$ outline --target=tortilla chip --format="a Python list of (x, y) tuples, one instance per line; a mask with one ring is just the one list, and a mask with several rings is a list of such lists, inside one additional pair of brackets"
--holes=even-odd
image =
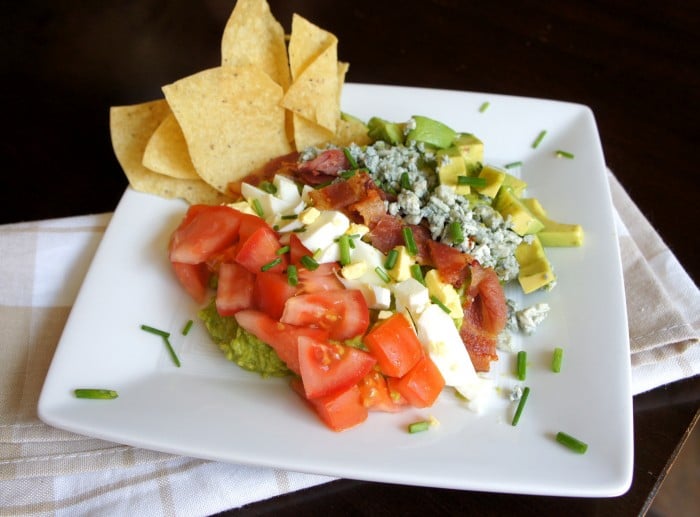
[(341, 117), (338, 121), (336, 132), (331, 141), (331, 143), (340, 147), (348, 146), (351, 142), (361, 146), (370, 144), (371, 140), (368, 134), (368, 128), (363, 122), (353, 117)]
[(233, 66), (256, 65), (264, 71), (286, 91), (290, 83), (290, 74), (286, 48), (284, 30), (271, 13), (268, 3), (264, 0), (238, 0), (225, 27), (222, 39), (222, 65)]
[(334, 43), (337, 45), (338, 41), (337, 37), (330, 33), (313, 24), (301, 16), (295, 13), (292, 20), (292, 29), (289, 44), (289, 64), (293, 82), (297, 79), (312, 62), (316, 60), (320, 54)]
[(319, 146), (330, 141), (333, 137), (334, 133), (320, 126), (314, 122), (310, 121), (299, 115), (293, 114), (294, 138), (295, 146), (297, 151), (302, 151), (308, 147), (315, 146)]
[(282, 101), (282, 106), (307, 119), (335, 133), (336, 122), (340, 114), (338, 86), (337, 42), (334, 42), (327, 48), (296, 78), (287, 91)]
[(192, 163), (183, 133), (174, 115), (170, 112), (151, 136), (145, 149), (142, 163), (148, 169), (174, 178), (187, 179), (200, 179)]
[(159, 174), (144, 167), (142, 163), (145, 149), (153, 133), (171, 111), (164, 99), (134, 105), (110, 107), (110, 127), (112, 143), (115, 154), (132, 188), (136, 190), (169, 198), (182, 198), (191, 203), (217, 204), (223, 202), (229, 202), (227, 198), (201, 180), (181, 180)]
[(221, 192), (226, 192), (228, 183), (238, 180), (255, 170), (274, 157), (289, 153), (291, 149), (285, 130), (285, 111), (279, 104), (283, 95), (282, 87), (272, 80), (265, 72), (254, 66), (222, 66), (200, 72), (163, 87), (163, 92), (184, 134), (194, 166), (201, 178)]

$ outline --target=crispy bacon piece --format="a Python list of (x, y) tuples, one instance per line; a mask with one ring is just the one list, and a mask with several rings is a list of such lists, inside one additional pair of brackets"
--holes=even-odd
[(315, 159), (304, 162), (297, 163), (295, 174), (303, 183), (315, 186), (330, 182), (336, 178), (340, 172), (350, 168), (350, 163), (342, 150), (338, 149), (330, 149), (320, 153)]
[(404, 244), (402, 235), (403, 221), (398, 217), (390, 215), (386, 213), (369, 225), (370, 231), (367, 235), (371, 244), (385, 254), (396, 246)]
[(235, 198), (239, 198), (241, 194), (241, 184), (245, 182), (251, 185), (256, 186), (265, 181), (271, 181), (276, 174), (280, 174), (292, 176), (296, 168), (297, 160), (299, 155), (298, 151), (280, 156), (269, 161), (260, 168), (250, 173), (241, 179), (228, 183), (227, 188), (228, 192)]
[(368, 199), (369, 192), (374, 192), (379, 196), (381, 191), (376, 186), (369, 175), (363, 172), (358, 172), (348, 179), (344, 181), (337, 181), (330, 184), (317, 190), (310, 192), (309, 196), (316, 208), (326, 210), (340, 210), (346, 212), (349, 216), (353, 215), (353, 210), (349, 208)]
[(365, 198), (348, 206), (352, 219), (370, 227), (377, 221), (386, 214), (386, 207), (381, 194), (381, 189), (375, 188), (368, 191)]
[(464, 253), (449, 245), (431, 240), (428, 244), (432, 265), (436, 268), (442, 281), (450, 284), (459, 289), (469, 278), (470, 274), (469, 264), (475, 263), (475, 259), (468, 254)]

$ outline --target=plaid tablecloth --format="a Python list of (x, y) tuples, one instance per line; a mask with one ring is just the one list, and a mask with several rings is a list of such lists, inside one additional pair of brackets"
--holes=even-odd
[[(112, 214), (94, 215), (0, 226), (0, 477), (0, 515), (136, 515), (207, 515), (328, 481), (333, 478), (277, 470), (220, 463), (165, 454), (89, 438), (47, 426), (37, 418), (37, 403), (43, 381), (76, 294)], [(633, 390), (635, 394), (700, 373), (700, 294), (696, 286), (611, 173), (610, 179), (622, 255), (629, 320)]]

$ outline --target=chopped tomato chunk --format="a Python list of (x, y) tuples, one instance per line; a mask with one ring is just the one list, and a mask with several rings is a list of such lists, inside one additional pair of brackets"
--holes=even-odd
[(190, 264), (171, 262), (173, 269), (178, 280), (185, 290), (193, 299), (199, 303), (204, 303), (207, 297), (209, 276), (209, 272), (205, 264)]
[(408, 403), (398, 392), (390, 392), (386, 378), (378, 371), (372, 369), (358, 384), (358, 386), (363, 404), (371, 411), (397, 412), (404, 408)]
[(253, 304), (253, 292), (255, 280), (255, 276), (239, 264), (233, 263), (225, 263), (220, 265), (216, 299), (216, 308), (218, 313), (222, 316), (231, 316), (241, 310), (251, 308)]
[(170, 261), (176, 262), (195, 264), (206, 261), (214, 254), (229, 246), (237, 238), (240, 222), (241, 213), (226, 206), (211, 206), (195, 205), (188, 210), (188, 214), (172, 236), (170, 244)]
[(285, 270), (288, 260), (286, 255), (277, 253), (281, 247), (276, 234), (269, 226), (265, 225), (258, 228), (244, 241), (242, 240), (235, 258), (236, 261), (254, 274), (259, 274), (265, 267), (265, 270), (281, 272)]
[(255, 284), (253, 292), (253, 297), (255, 306), (277, 321), (281, 318), (287, 300), (298, 292), (299, 287), (290, 285), (287, 274), (273, 271), (266, 271), (255, 274)]
[[(306, 399), (311, 406), (323, 422), (333, 431), (339, 432), (355, 426), (365, 421), (368, 416), (368, 410), (362, 402), (358, 386), (354, 385), (346, 390), (332, 393), (328, 395), (311, 400)], [(304, 389), (299, 379), (292, 380), (292, 388), (304, 399)]]
[(377, 361), (383, 373), (393, 377), (401, 377), (414, 367), (423, 354), (423, 348), (411, 324), (403, 314), (396, 313), (373, 328), (364, 338), (364, 342)]
[(407, 374), (400, 378), (389, 378), (387, 381), (390, 389), (395, 390), (401, 394), (412, 406), (419, 408), (432, 406), (445, 385), (445, 382), (440, 372), (428, 355), (424, 355), (418, 363)]

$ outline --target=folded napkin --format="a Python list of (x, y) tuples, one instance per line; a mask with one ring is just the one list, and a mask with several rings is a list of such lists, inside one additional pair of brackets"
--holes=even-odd
[[(333, 480), (333, 478), (258, 467), (242, 466), (175, 456), (80, 436), (45, 425), (37, 417), (37, 403), (43, 381), (72, 304), (111, 214), (95, 215), (0, 226), (0, 346), (3, 354), (0, 364), (0, 515), (109, 514), (206, 515)], [(699, 290), (611, 173), (610, 180), (622, 255), (629, 320), (633, 390), (634, 394), (700, 373), (700, 294)]]

